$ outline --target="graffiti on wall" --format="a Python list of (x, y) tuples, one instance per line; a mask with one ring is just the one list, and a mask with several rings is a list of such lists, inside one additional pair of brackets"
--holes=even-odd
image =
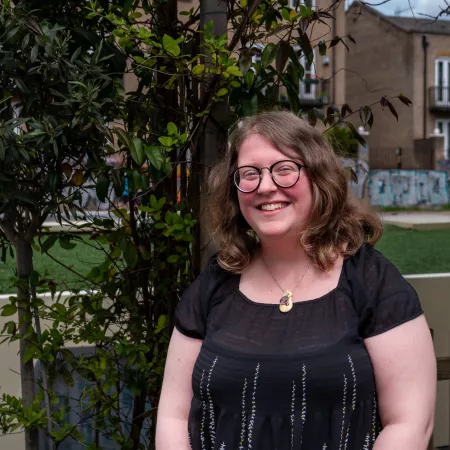
[(357, 160), (350, 158), (346, 158), (341, 160), (344, 166), (352, 168), (356, 176), (358, 181), (356, 183), (353, 181), (349, 181), (349, 188), (355, 198), (364, 198), (364, 190), (369, 172), (369, 168), (368, 163), (364, 160)]
[(447, 178), (447, 172), (431, 170), (377, 170), (369, 172), (368, 179), (368, 187), (370, 203), (375, 206), (411, 206), (422, 205), (426, 206), (441, 205), (445, 204), (449, 202), (449, 196)]

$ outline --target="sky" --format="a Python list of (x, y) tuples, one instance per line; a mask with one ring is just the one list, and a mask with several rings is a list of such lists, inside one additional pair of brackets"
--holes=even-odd
[[(425, 17), (419, 14), (424, 14), (432, 16), (436, 16), (446, 5), (445, 0), (389, 0), (385, 4), (378, 6), (373, 6), (374, 8), (387, 15), (394, 15), (398, 14), (403, 17), (412, 17), (413, 14), (411, 10), (412, 9), (416, 17), (421, 18)], [(382, 2), (382, 0), (365, 0), (369, 4), (373, 5)], [(351, 4), (351, 0), (347, 0), (347, 5)], [(450, 16), (445, 18), (450, 19)]]

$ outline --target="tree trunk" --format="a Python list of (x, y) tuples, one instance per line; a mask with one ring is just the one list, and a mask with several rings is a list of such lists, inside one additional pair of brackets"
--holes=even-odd
[[(33, 329), (30, 299), (30, 275), (33, 269), (32, 256), (32, 249), (30, 243), (24, 240), (18, 239), (16, 245), (16, 267), (18, 276), (21, 282), (17, 288), (18, 304), (19, 331), (20, 337), (20, 366), (21, 380), (22, 400), (24, 406), (30, 406), (35, 398), (35, 385), (34, 366), (33, 359), (23, 364), (23, 358), (29, 347), (28, 339), (22, 339), (29, 331)], [(39, 450), (38, 429), (25, 430), (25, 450)]]

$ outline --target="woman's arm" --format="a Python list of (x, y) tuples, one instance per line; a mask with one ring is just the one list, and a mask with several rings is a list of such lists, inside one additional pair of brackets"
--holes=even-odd
[(193, 367), (198, 356), (203, 340), (193, 339), (185, 336), (175, 329), (172, 335), (168, 351), (163, 383), (158, 409), (156, 433), (156, 450), (190, 450), (188, 438), (188, 417), (193, 394), (191, 385)]
[(425, 319), (423, 315), (381, 334), (366, 339), (365, 343), (374, 367), (379, 406), (380, 416), (383, 428), (374, 445), (374, 450), (426, 450), (433, 430), (437, 375), (436, 370), (436, 362), (431, 335)]

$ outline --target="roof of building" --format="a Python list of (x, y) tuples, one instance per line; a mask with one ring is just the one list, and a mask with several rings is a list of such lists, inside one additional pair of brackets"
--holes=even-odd
[(436, 20), (432, 18), (424, 18), (420, 16), (412, 17), (386, 16), (377, 10), (358, 1), (354, 1), (351, 5), (348, 11), (358, 6), (362, 9), (362, 11), (366, 10), (390, 23), (394, 26), (404, 31), (414, 33), (433, 34), (450, 35), (450, 20), (444, 20), (442, 19)]

